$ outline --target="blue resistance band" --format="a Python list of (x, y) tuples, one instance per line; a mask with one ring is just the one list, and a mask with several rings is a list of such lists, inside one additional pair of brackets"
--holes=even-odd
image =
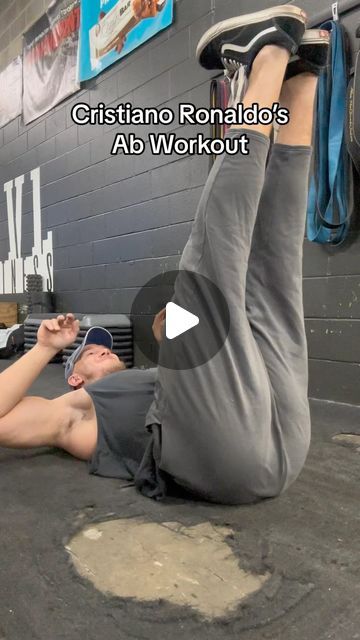
[(331, 46), (331, 63), (330, 68), (322, 73), (319, 79), (317, 98), (317, 122), (314, 145), (314, 173), (311, 177), (309, 195), (307, 217), (307, 236), (308, 240), (319, 243), (341, 244), (345, 239), (349, 230), (351, 213), (349, 215), (349, 161), (345, 141), (345, 123), (347, 88), (347, 76), (346, 53), (343, 28), (338, 21), (327, 21), (319, 27), (332, 32)]

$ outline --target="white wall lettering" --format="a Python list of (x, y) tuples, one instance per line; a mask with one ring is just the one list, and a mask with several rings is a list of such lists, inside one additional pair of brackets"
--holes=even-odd
[[(6, 197), (10, 249), (7, 260), (0, 263), (0, 294), (23, 293), (26, 289), (26, 276), (30, 274), (39, 274), (43, 278), (43, 291), (53, 291), (53, 240), (51, 231), (47, 233), (46, 239), (42, 240), (41, 203), (40, 191), (40, 167), (31, 171), (30, 176), (33, 187), (33, 217), (34, 243), (31, 256), (22, 257), (22, 195), (25, 176), (21, 176), (4, 184), (4, 190)], [(14, 187), (15, 189), (15, 212), (14, 209)]]

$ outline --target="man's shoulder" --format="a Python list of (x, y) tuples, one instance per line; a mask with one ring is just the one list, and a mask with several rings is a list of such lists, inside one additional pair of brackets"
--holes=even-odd
[(84, 387), (85, 391), (89, 391), (90, 393), (95, 390), (114, 390), (114, 392), (121, 392), (121, 390), (125, 390), (143, 385), (154, 385), (157, 377), (157, 368), (149, 369), (144, 369), (132, 368), (110, 374)]
[(87, 411), (91, 409), (92, 405), (91, 400), (89, 396), (84, 389), (77, 389), (79, 390), (70, 391), (61, 396), (57, 397), (52, 401), (54, 405), (54, 409), (63, 410)]

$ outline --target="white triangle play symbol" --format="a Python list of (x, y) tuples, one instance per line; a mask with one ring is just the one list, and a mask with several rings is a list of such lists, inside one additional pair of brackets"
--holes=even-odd
[(172, 302), (171, 302), (166, 305), (166, 337), (171, 340), (191, 329), (199, 324), (200, 321), (198, 317)]

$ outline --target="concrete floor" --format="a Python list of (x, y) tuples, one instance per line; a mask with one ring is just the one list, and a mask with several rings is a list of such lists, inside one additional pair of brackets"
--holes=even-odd
[[(0, 640), (75, 640), (79, 638), (115, 640), (128, 639), (216, 640), (239, 638), (243, 640), (360, 640), (360, 454), (358, 438), (332, 440), (335, 435), (344, 432), (360, 435), (360, 408), (312, 401), (313, 441), (306, 467), (300, 478), (286, 494), (277, 499), (246, 507), (224, 507), (179, 500), (156, 503), (137, 494), (133, 487), (119, 481), (88, 476), (86, 465), (61, 452), (47, 449), (28, 451), (0, 450)], [(62, 365), (49, 365), (32, 390), (33, 394), (52, 397), (65, 391)], [(152, 595), (148, 583), (150, 563), (163, 574), (154, 584), (163, 587)], [(180, 579), (192, 580), (194, 588), (176, 595)], [(0, 370), (8, 366), (8, 361), (0, 361)], [(242, 591), (245, 582), (250, 595)]]

